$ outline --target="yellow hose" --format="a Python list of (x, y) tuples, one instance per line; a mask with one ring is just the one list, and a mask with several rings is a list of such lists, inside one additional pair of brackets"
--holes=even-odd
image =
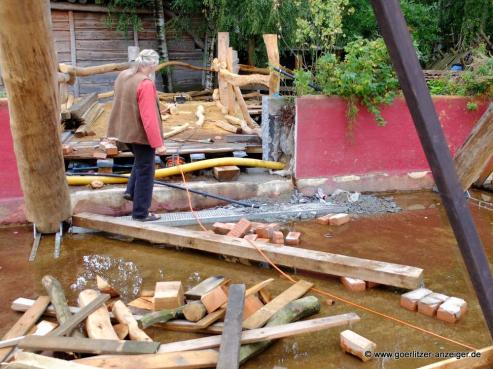
[[(236, 166), (259, 167), (276, 170), (282, 170), (286, 166), (282, 163), (270, 161), (265, 161), (256, 159), (228, 157), (226, 158), (221, 158), (204, 160), (192, 163), (181, 165), (184, 174), (185, 173), (221, 166)], [(66, 176), (69, 185), (77, 186), (90, 184), (92, 181), (97, 180), (101, 181), (106, 184), (122, 184), (127, 182), (128, 180), (124, 178), (105, 177), (95, 176)], [(180, 165), (168, 168), (156, 170), (155, 177), (158, 178), (162, 178), (181, 174)]]

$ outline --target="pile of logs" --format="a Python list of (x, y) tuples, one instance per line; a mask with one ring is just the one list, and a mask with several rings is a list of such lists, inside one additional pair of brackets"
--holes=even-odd
[[(349, 325), (360, 320), (357, 314), (349, 313), (299, 321), (304, 318), (319, 313), (321, 308), (319, 300), (313, 296), (302, 297), (313, 287), (312, 283), (301, 280), (273, 298), (266, 288), (271, 286), (273, 279), (263, 281), (247, 289), (244, 284), (231, 284), (222, 276), (211, 276), (187, 291), (183, 290), (182, 281), (161, 281), (156, 283), (155, 290), (141, 292), (141, 296), (127, 305), (120, 299), (118, 290), (99, 275), (96, 281), (97, 289), (88, 289), (81, 291), (78, 297), (78, 307), (69, 306), (60, 282), (54, 277), (47, 275), (41, 280), (49, 296), (41, 296), (36, 300), (20, 298), (13, 302), (12, 309), (26, 312), (0, 341), (0, 361), (14, 368), (138, 368), (142, 369), (161, 368), (195, 368), (212, 367), (233, 369), (263, 351), (277, 339)], [(211, 336), (162, 344), (153, 338), (160, 330), (203, 333)], [(61, 356), (55, 353), (63, 353), (63, 360), (54, 358)]]
[(104, 111), (101, 105), (98, 101), (97, 93), (93, 93), (84, 96), (72, 105), (73, 98), (72, 100), (69, 95), (67, 102), (62, 105), (62, 113), (61, 113), (63, 125), (66, 130), (75, 130), (75, 137), (82, 137), (95, 134), (91, 130), (91, 126), (100, 116)]

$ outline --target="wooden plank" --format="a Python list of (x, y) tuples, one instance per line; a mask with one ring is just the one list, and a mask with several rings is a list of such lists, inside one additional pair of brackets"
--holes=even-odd
[[(43, 314), (50, 302), (49, 296), (40, 296), (35, 302), (9, 330), (1, 339), (4, 340), (15, 338), (27, 334), (36, 323)], [(0, 362), (4, 362), (11, 353), (13, 348), (8, 347), (0, 350)]]
[(15, 354), (16, 361), (14, 363), (10, 363), (9, 368), (38, 369), (90, 369), (95, 367), (77, 363), (73, 361), (67, 361), (46, 356), (38, 355), (33, 353), (20, 351)]
[(257, 247), (261, 250), (276, 264), (331, 275), (353, 277), (386, 285), (411, 289), (419, 288), (423, 281), (423, 270), (419, 268), (390, 263), (347, 256), (286, 246), (281, 247), (254, 241), (253, 244), (246, 240), (192, 230), (145, 223), (108, 216), (85, 213), (73, 215), (73, 225), (128, 236), (153, 242), (162, 243), (219, 254), (238, 257), (258, 261), (265, 261), (256, 248)]
[[(331, 328), (345, 325), (359, 321), (359, 316), (354, 313), (349, 313), (325, 317), (285, 324), (277, 326), (261, 328), (243, 331), (241, 337), (241, 343), (246, 344), (269, 340), (278, 339), (306, 333), (316, 332)], [(158, 349), (158, 353), (171, 352), (179, 352), (193, 350), (198, 350), (219, 347), (221, 342), (221, 336), (210, 336), (201, 338), (163, 344)]]
[(51, 336), (63, 336), (71, 333), (74, 328), (75, 328), (81, 323), (92, 313), (96, 310), (103, 304), (110, 299), (110, 295), (106, 294), (101, 294), (92, 301), (87, 305), (82, 308), (77, 314), (73, 315), (65, 321), (56, 329), (49, 334)]
[(431, 364), (417, 368), (420, 369), (464, 369), (487, 368), (493, 364), (493, 346), (489, 346), (484, 348), (477, 351), (474, 355), (480, 354), (480, 357), (471, 357), (456, 359), (457, 358), (452, 358)]
[(206, 279), (187, 291), (185, 293), (185, 297), (190, 300), (200, 300), (201, 297), (209, 292), (215, 288), (223, 284), (225, 280), (224, 276), (213, 276)]
[(492, 102), (476, 124), (470, 134), (464, 143), (457, 151), (454, 158), (456, 168), (463, 190), (467, 190), (481, 175), (482, 171), (484, 170), (493, 154), (493, 104)]
[(129, 369), (168, 369), (207, 368), (212, 368), (216, 366), (218, 354), (216, 350), (201, 350), (199, 351), (192, 351), (176, 353), (160, 353), (151, 355), (115, 356), (108, 357), (100, 356), (73, 360), (80, 364), (91, 365), (91, 367)]
[[(111, 324), (109, 312), (104, 304), (94, 312), (87, 317), (86, 324), (86, 329), (89, 337), (95, 339), (118, 340), (118, 337)], [(98, 291), (88, 289), (79, 293), (79, 306), (83, 308), (91, 303), (90, 302), (97, 298), (98, 294)]]
[(314, 285), (312, 283), (301, 280), (283, 292), (243, 322), (243, 327), (249, 329), (258, 328), (262, 326), (278, 311), (291, 302), (303, 296)]
[(228, 305), (225, 318), (224, 329), (221, 338), (218, 361), (216, 368), (219, 369), (234, 369), (239, 367), (239, 357), (241, 342), (243, 313), (245, 297), (245, 284), (232, 284), (228, 291)]
[(159, 346), (159, 342), (132, 341), (93, 339), (69, 337), (41, 336), (26, 336), (18, 345), (19, 348), (37, 351), (58, 351), (97, 354), (147, 354), (156, 353)]

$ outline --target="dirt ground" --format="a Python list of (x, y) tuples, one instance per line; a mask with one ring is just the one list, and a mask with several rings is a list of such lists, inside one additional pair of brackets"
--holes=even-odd
[[(312, 221), (287, 223), (288, 227), (303, 233), (301, 247), (309, 249), (417, 266), (424, 269), (425, 285), (434, 291), (462, 298), (469, 302), (469, 311), (458, 324), (449, 324), (399, 308), (399, 297), (403, 290), (382, 286), (360, 293), (352, 293), (345, 290), (338, 279), (297, 271), (299, 277), (312, 281), (316, 286), (336, 295), (477, 348), (481, 348), (492, 344), (476, 298), (439, 198), (433, 193), (396, 195), (395, 200), (403, 212), (357, 217), (350, 223), (337, 228), (319, 225)], [(279, 278), (274, 270), (256, 265), (249, 266), (227, 262), (217, 256), (153, 246), (144, 242), (127, 242), (117, 237), (109, 238), (99, 234), (64, 235), (61, 259), (53, 260), (53, 238), (47, 237), (42, 243), (35, 262), (29, 264), (28, 257), (32, 241), (32, 231), (29, 227), (0, 229), (0, 282), (3, 287), (0, 291), (0, 335), (4, 334), (20, 314), (10, 311), (10, 303), (19, 296), (33, 298), (44, 292), (40, 282), (43, 275), (49, 273), (60, 279), (72, 303), (81, 289), (95, 286), (94, 275), (100, 272), (111, 280), (127, 281), (122, 285), (128, 299), (141, 288), (151, 289), (157, 280), (183, 280), (185, 289), (212, 275), (224, 275), (236, 282), (252, 285), (270, 277), (277, 278), (271, 289), (274, 295), (288, 287), (290, 283)], [(434, 362), (438, 359), (377, 359), (364, 363), (343, 353), (339, 347), (339, 332), (349, 328), (377, 343), (377, 351), (404, 352), (416, 351), (436, 353), (468, 351), (464, 348), (340, 302), (329, 307), (322, 296), (321, 317), (354, 311), (361, 316), (361, 321), (349, 327), (341, 327), (317, 333), (279, 340), (269, 349), (242, 367), (250, 369), (256, 368), (271, 369), (276, 365), (288, 368), (346, 369), (357, 368), (414, 368)], [(478, 208), (471, 203), (471, 208), (490, 262), (493, 265), (493, 211)], [(176, 341), (200, 336), (193, 334), (166, 332), (155, 328), (149, 330), (150, 336), (162, 342)]]

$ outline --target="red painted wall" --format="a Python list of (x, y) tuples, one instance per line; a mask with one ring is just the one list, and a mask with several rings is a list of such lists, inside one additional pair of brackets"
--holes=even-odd
[(14, 153), (9, 121), (8, 105), (0, 101), (0, 200), (14, 198), (23, 196), (20, 184), (16, 162), (16, 159)]
[[(372, 114), (362, 107), (350, 130), (346, 116), (347, 102), (339, 97), (313, 96), (297, 98), (296, 159), (295, 172), (297, 179), (314, 178), (326, 178), (345, 175), (361, 175), (375, 173), (386, 173), (390, 175), (406, 174), (409, 172), (430, 170), (404, 98), (400, 97), (391, 105), (381, 109), (387, 125), (383, 127), (378, 126)], [(478, 109), (474, 111), (467, 111), (467, 104), (471, 99), (460, 97), (443, 97), (434, 97), (434, 103), (452, 153), (464, 142), (475, 123), (487, 108), (487, 101), (477, 101)]]

